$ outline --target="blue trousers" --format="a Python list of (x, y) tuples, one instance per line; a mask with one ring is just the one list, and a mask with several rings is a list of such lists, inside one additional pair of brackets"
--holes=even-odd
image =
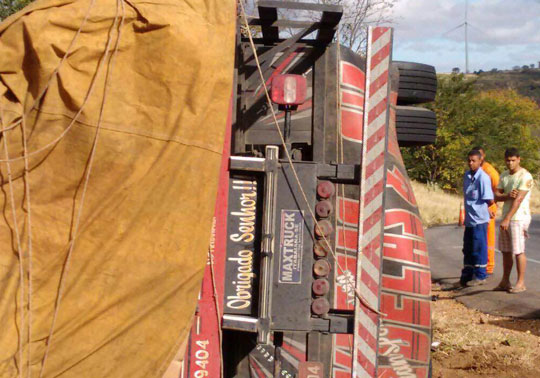
[(475, 278), (481, 280), (485, 279), (487, 276), (486, 272), (487, 260), (487, 231), (488, 223), (485, 223), (474, 226), (465, 228), (463, 242), (464, 266), (462, 271), (460, 280), (463, 284)]

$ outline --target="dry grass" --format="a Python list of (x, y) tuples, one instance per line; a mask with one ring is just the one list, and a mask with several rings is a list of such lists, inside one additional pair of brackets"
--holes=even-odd
[[(459, 210), (462, 199), (460, 195), (448, 193), (435, 186), (430, 186), (413, 181), (412, 185), (423, 223), (425, 228), (437, 225), (456, 223), (458, 222)], [(540, 183), (537, 183), (533, 188), (530, 205), (532, 214), (540, 214)], [(499, 217), (502, 206), (499, 204)]]
[(437, 187), (433, 186), (429, 186), (413, 181), (412, 185), (417, 202), (424, 227), (430, 227), (436, 225), (454, 223), (458, 222), (460, 203), (463, 201), (461, 196), (448, 193)]
[(536, 182), (536, 185), (533, 187), (531, 195), (531, 200), (530, 205), (532, 214), (539, 214), (540, 212), (540, 182)]

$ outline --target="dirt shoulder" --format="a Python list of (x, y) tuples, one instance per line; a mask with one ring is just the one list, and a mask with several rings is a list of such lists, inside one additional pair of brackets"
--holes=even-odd
[(439, 285), (434, 285), (432, 291), (437, 300), (432, 303), (433, 341), (441, 343), (432, 351), (433, 367), (433, 378), (445, 377), (540, 377), (540, 369), (540, 319), (526, 320), (487, 315), (467, 307), (453, 299), (453, 292), (441, 292)]

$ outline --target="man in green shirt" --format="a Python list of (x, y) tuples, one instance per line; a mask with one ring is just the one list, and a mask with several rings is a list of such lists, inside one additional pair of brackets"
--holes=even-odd
[[(502, 173), (495, 194), (496, 201), (503, 201), (503, 217), (500, 226), (499, 247), (503, 255), (503, 278), (495, 290), (507, 291), (511, 293), (518, 293), (526, 290), (525, 281), (526, 260), (525, 251), (525, 240), (528, 236), (527, 232), (531, 220), (531, 216), (529, 204), (532, 187), (534, 183), (532, 175), (520, 165), (520, 154), (516, 148), (510, 148), (505, 151), (505, 162), (508, 170)], [(510, 283), (510, 275), (513, 265), (512, 255), (515, 255), (518, 280), (513, 288)]]

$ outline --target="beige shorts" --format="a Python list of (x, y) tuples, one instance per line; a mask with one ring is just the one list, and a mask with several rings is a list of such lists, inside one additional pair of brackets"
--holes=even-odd
[(518, 255), (525, 252), (525, 241), (528, 237), (528, 230), (531, 220), (530, 219), (526, 220), (511, 220), (509, 227), (507, 231), (499, 230), (499, 249), (503, 252), (511, 253)]

